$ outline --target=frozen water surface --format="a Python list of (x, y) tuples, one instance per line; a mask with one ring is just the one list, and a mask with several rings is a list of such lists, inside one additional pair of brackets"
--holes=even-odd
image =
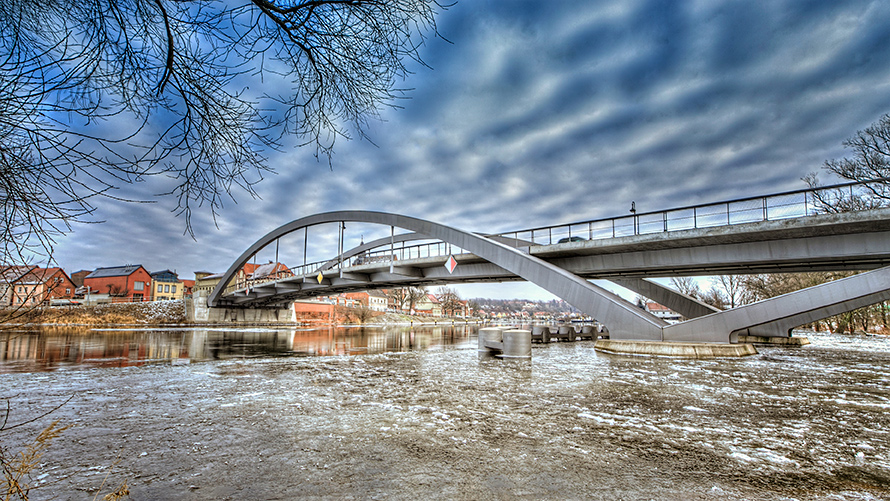
[[(709, 499), (866, 500), (890, 498), (890, 345), (885, 338), (810, 335), (812, 345), (800, 348), (759, 347), (760, 355), (743, 359), (697, 360), (614, 356), (594, 352), (592, 341), (535, 345), (531, 362), (493, 359), (477, 353), (474, 328), (362, 329), (345, 332), (285, 331), (142, 332), (138, 336), (179, 336), (179, 347), (157, 342), (151, 349), (123, 339), (131, 350), (167, 350), (139, 357), (107, 349), (103, 361), (118, 361), (116, 368), (101, 367), (85, 354), (78, 363), (60, 355), (54, 363), (5, 358), (0, 363), (0, 383), (13, 404), (10, 422), (18, 422), (73, 398), (50, 417), (72, 425), (44, 456), (43, 476), (31, 499), (81, 499), (92, 497), (107, 475), (106, 486), (128, 481), (132, 499), (450, 498), (457, 499)], [(37, 423), (3, 432), (4, 447), (22, 443), (38, 431)]]

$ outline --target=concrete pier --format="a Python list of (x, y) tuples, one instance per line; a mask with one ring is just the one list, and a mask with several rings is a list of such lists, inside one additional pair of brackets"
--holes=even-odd
[(531, 358), (531, 331), (519, 329), (512, 329), (504, 327), (492, 327), (479, 330), (478, 339), (478, 350), (488, 352), (499, 352), (498, 356), (505, 358)]
[(547, 326), (536, 325), (532, 327), (532, 331), (531, 338), (533, 342), (548, 343), (550, 342), (551, 334), (550, 328)]
[(478, 330), (478, 351), (502, 350), (502, 332), (508, 329), (505, 327), (489, 327)]
[(596, 341), (595, 349), (604, 353), (645, 356), (657, 356), (704, 359), (711, 358), (740, 357), (754, 355), (758, 353), (752, 343), (739, 344), (693, 343), (646, 341), (634, 341), (601, 339)]

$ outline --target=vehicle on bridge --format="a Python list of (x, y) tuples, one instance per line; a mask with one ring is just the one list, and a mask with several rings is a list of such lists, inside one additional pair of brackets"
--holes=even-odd
[(351, 265), (355, 266), (359, 265), (377, 263), (387, 263), (398, 260), (398, 256), (394, 254), (375, 254), (373, 255), (366, 253), (358, 256), (352, 261)]

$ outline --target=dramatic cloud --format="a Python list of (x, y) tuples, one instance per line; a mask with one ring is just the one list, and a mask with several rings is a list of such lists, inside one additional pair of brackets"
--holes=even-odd
[(317, 212), (346, 209), (394, 211), (478, 231), (497, 231), (626, 214), (632, 200), (644, 211), (805, 187), (799, 178), (820, 168), (823, 160), (843, 156), (842, 141), (890, 110), (890, 3), (879, 1), (822, 2), (798, 0), (765, 2), (705, 1), (679, 3), (664, 1), (560, 2), (475, 0), (458, 3), (439, 18), (440, 31), (448, 40), (430, 40), (422, 53), (433, 70), (417, 65), (411, 78), (399, 85), (413, 88), (410, 99), (397, 103), (403, 109), (389, 110), (369, 130), (370, 140), (339, 142), (331, 170), (312, 156), (312, 151), (296, 149), (273, 154), (270, 164), (279, 172), (259, 185), (260, 201), (236, 192), (239, 203), (229, 205), (214, 224), (207, 214), (195, 215), (198, 243), (182, 235), (184, 222), (172, 217), (168, 201), (153, 205), (102, 204), (103, 225), (81, 227), (59, 244), (59, 261), (69, 270), (140, 262), (152, 270), (171, 268), (188, 278), (195, 269), (222, 271), (253, 241), (285, 222)]

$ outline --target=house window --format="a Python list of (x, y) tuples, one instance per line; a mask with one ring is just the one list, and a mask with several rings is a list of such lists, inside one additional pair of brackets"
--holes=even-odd
[(144, 290), (144, 282), (140, 281), (136, 281), (135, 283), (134, 281), (134, 287), (133, 287), (135, 291), (140, 291)]
[(71, 293), (71, 289), (70, 288), (66, 288), (65, 290), (65, 294), (68, 295), (72, 294)]
[(169, 285), (165, 285), (164, 287), (164, 291), (165, 293), (169, 293), (170, 289), (170, 287)]
[(18, 287), (18, 292), (21, 293), (23, 292), (23, 287), (21, 286)]
[(176, 285), (173, 285), (172, 288), (172, 293), (174, 293), (175, 295), (176, 291)]
[(160, 284), (158, 284), (157, 288), (157, 292), (159, 293), (163, 292), (163, 286)]

